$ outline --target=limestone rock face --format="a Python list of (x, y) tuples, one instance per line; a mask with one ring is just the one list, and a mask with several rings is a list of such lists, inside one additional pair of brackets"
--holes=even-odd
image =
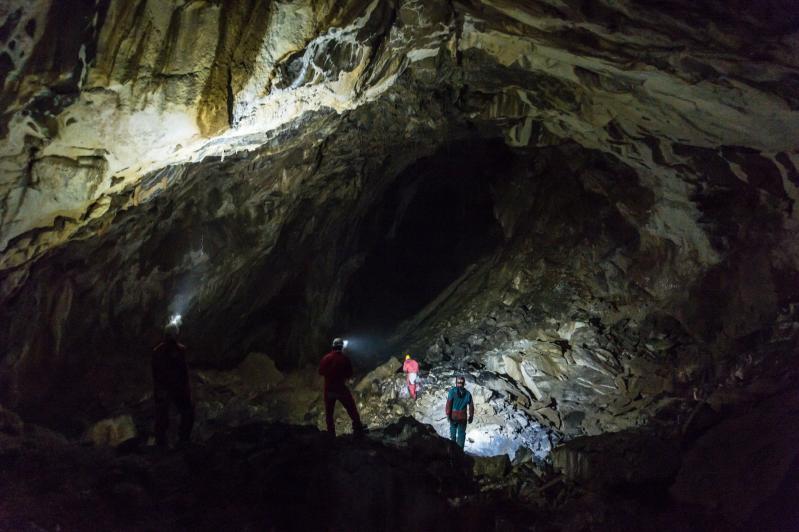
[(280, 371), (316, 362), (332, 335), (345, 331), (379, 338), (352, 356), (365, 372), (407, 347), (440, 373), (469, 372), (498, 400), (568, 437), (620, 430), (684, 413), (686, 403), (733, 391), (754, 394), (766, 377), (774, 391), (793, 379), (799, 327), (799, 249), (796, 238), (799, 188), (799, 69), (796, 13), (788, 0), (748, 2), (510, 1), (289, 1), (115, 0), (66, 2), (9, 0), (0, 13), (0, 341), (0, 400), (29, 419), (79, 433), (124, 405), (137, 405), (148, 387), (149, 353), (170, 314), (182, 314), (191, 365), (207, 370), (234, 368), (251, 352), (267, 352)]

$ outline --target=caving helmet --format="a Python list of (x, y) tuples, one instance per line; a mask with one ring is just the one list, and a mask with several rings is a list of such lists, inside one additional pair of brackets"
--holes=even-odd
[(171, 322), (164, 327), (164, 334), (166, 338), (173, 340), (177, 340), (179, 333), (179, 327), (176, 322)]
[(409, 353), (405, 353), (405, 360), (407, 360), (411, 359), (411, 354)]

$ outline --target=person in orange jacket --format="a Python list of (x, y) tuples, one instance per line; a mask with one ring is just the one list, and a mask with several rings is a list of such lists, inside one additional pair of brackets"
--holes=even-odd
[(419, 366), (417, 361), (412, 358), (410, 354), (406, 354), (403, 366), (403, 370), (406, 375), (406, 382), (411, 397), (415, 400), (416, 398), (417, 385), (416, 383), (418, 378)]
[(352, 421), (353, 431), (357, 436), (364, 431), (355, 402), (350, 391), (346, 386), (346, 382), (353, 374), (353, 369), (349, 358), (343, 353), (344, 341), (340, 338), (334, 338), (332, 345), (332, 350), (321, 359), (318, 373), (324, 377), (324, 391), (323, 396), (325, 411), (327, 432), (335, 436), (334, 410), (336, 401), (341, 402)]

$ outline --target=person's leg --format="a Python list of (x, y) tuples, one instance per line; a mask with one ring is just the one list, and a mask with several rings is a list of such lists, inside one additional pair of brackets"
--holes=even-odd
[(335, 436), (335, 432), (334, 411), (336, 399), (325, 395), (324, 398), (325, 416), (327, 432)]
[(156, 443), (159, 447), (164, 447), (167, 443), (167, 434), (169, 422), (169, 402), (168, 395), (162, 391), (157, 391), (154, 393), (155, 411), (155, 424), (154, 428)]
[(195, 408), (191, 398), (190, 390), (185, 390), (180, 393), (175, 395), (174, 401), (180, 413), (179, 440), (182, 443), (189, 443), (195, 417)]
[(353, 432), (360, 432), (363, 428), (355, 402), (355, 401), (348, 389), (345, 393), (341, 394), (339, 399), (342, 403), (352, 421)]
[(418, 374), (414, 373), (409, 374), (408, 383), (409, 390), (411, 397), (415, 400), (417, 397), (417, 386), (416, 382), (418, 378)]
[(454, 421), (450, 421), (450, 440), (454, 442), (457, 442), (457, 426), (458, 424)]
[(466, 421), (457, 423), (458, 427), (457, 440), (458, 445), (464, 450), (465, 445), (466, 425)]

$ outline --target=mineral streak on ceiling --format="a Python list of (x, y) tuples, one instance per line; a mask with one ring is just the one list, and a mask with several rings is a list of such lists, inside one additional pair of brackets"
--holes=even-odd
[[(133, 187), (132, 205), (145, 200), (155, 191), (141, 188), (143, 176), (165, 166), (248, 150), (263, 144), (271, 132), (308, 112), (326, 108), (342, 113), (379, 97), (402, 77), (426, 78), (429, 85), (460, 92), (464, 110), (472, 119), (492, 122), (503, 129), (510, 146), (543, 145), (572, 139), (587, 147), (609, 152), (638, 169), (660, 198), (647, 229), (669, 232), (674, 241), (707, 250), (685, 198), (701, 166), (712, 164), (740, 180), (764, 167), (772, 184), (796, 190), (797, 89), (796, 18), (789, 2), (746, 2), (731, 8), (717, 2), (673, 2), (653, 7), (635, 2), (418, 2), (274, 2), (251, 0), (224, 2), (167, 0), (54, 2), (12, 0), (4, 3), (2, 74), (2, 228), (0, 232), (1, 268), (19, 267), (71, 236), (86, 222), (107, 213), (113, 196)], [(703, 251), (691, 259), (708, 265), (719, 259), (713, 252)]]

